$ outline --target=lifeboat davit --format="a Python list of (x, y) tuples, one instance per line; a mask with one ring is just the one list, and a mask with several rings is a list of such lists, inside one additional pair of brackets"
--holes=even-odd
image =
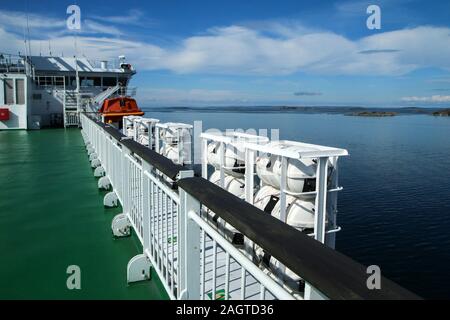
[(127, 97), (114, 97), (116, 98), (105, 99), (99, 111), (104, 118), (104, 123), (117, 124), (120, 126), (122, 122), (122, 118), (125, 116), (140, 116), (144, 115), (144, 112), (140, 110), (137, 104), (135, 99)]

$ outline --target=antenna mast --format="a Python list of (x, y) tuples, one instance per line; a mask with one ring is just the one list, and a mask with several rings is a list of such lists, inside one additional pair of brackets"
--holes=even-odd
[(30, 36), (29, 19), (29, 11), (28, 2), (29, 1), (25, 0), (26, 4), (26, 22), (28, 38), (28, 51), (30, 58), (31, 56), (31, 51)]
[(28, 76), (29, 75), (28, 68), (28, 48), (26, 36), (26, 30), (24, 25), (23, 30), (24, 41), (25, 53), (25, 58), (24, 60), (25, 72)]
[(23, 27), (24, 40), (25, 52), (25, 57), (24, 61), (25, 71), (26, 75), (29, 76), (31, 75), (31, 68), (30, 70), (31, 64), (31, 46), (30, 41), (29, 20), (29, 16), (28, 12), (29, 10), (28, 6), (28, 2), (29, 1), (25, 0), (26, 21), (26, 26)]
[(75, 29), (74, 39), (75, 55), (74, 57), (75, 59), (76, 81), (76, 88), (77, 104), (77, 108), (79, 111), (80, 107), (80, 83), (78, 65), (78, 61), (77, 57), (78, 53), (77, 42), (77, 34)]

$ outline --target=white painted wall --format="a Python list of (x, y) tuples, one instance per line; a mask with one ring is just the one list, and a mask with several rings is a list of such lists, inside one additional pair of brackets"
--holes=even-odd
[[(14, 104), (12, 105), (5, 105), (4, 88), (5, 82), (5, 78), (10, 79), (14, 79), (14, 93), (16, 93), (16, 79), (24, 79), (24, 86), (25, 102), (27, 102), (28, 92), (28, 84), (27, 77), (22, 74), (8, 74), (6, 78), (3, 74), (0, 77), (0, 108), (5, 108), (9, 109), (10, 113), (10, 119), (6, 121), (0, 121), (0, 130), (15, 129), (27, 129), (27, 119), (28, 117), (27, 104), (21, 105)], [(16, 95), (14, 94), (14, 98), (16, 101)]]
[[(40, 119), (40, 126), (50, 126), (50, 118), (52, 113), (55, 114), (57, 113), (62, 114), (63, 112), (63, 103), (56, 98), (53, 94), (51, 89), (48, 90), (36, 87), (35, 87), (30, 94), (28, 104), (29, 108), (29, 112), (30, 122), (37, 115)], [(34, 99), (32, 94), (40, 95), (41, 99)]]

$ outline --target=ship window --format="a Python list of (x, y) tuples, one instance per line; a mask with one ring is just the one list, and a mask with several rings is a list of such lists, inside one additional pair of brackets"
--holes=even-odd
[(113, 77), (106, 77), (104, 78), (103, 79), (103, 86), (111, 87), (112, 86), (116, 86), (117, 82), (117, 79)]
[(34, 93), (32, 96), (33, 100), (41, 100), (42, 98), (42, 94), (40, 94)]
[(38, 85), (41, 86), (51, 86), (52, 84), (52, 77), (43, 76), (39, 76), (37, 79)]
[(64, 85), (64, 77), (55, 77), (54, 80), (54, 85), (56, 86), (63, 87)]
[(99, 77), (96, 77), (92, 78), (95, 88), (96, 87), (102, 86), (101, 85), (101, 78)]
[(14, 96), (13, 79), (5, 79), (4, 84), (4, 94), (5, 104), (10, 105), (14, 104)]
[(25, 103), (25, 94), (24, 79), (16, 79), (16, 104), (20, 105), (24, 105)]
[(94, 81), (93, 80), (89, 78), (86, 78), (81, 80), (81, 86), (84, 87), (92, 87), (94, 85)]
[(46, 77), (40, 77), (40, 85), (47, 86), (51, 86), (52, 84), (52, 78), (50, 77), (44, 76)]

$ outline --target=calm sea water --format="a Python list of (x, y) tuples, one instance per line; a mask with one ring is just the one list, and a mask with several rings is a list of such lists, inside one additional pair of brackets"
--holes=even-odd
[(340, 161), (340, 181), (344, 188), (339, 197), (339, 214), (338, 221), (342, 228), (337, 238), (337, 249), (366, 265), (380, 265), (382, 274), (425, 298), (450, 298), (450, 119), (421, 115), (401, 116), (389, 118), (368, 118), (321, 114), (308, 115), (304, 114), (245, 113), (157, 112), (147, 111), (147, 116), (158, 118), (164, 121), (177, 121), (191, 123), (196, 120), (203, 120), (203, 129), (214, 128), (222, 129), (242, 128), (269, 129), (273, 128), (280, 129), (280, 138), (345, 148), (350, 152), (350, 156)]

